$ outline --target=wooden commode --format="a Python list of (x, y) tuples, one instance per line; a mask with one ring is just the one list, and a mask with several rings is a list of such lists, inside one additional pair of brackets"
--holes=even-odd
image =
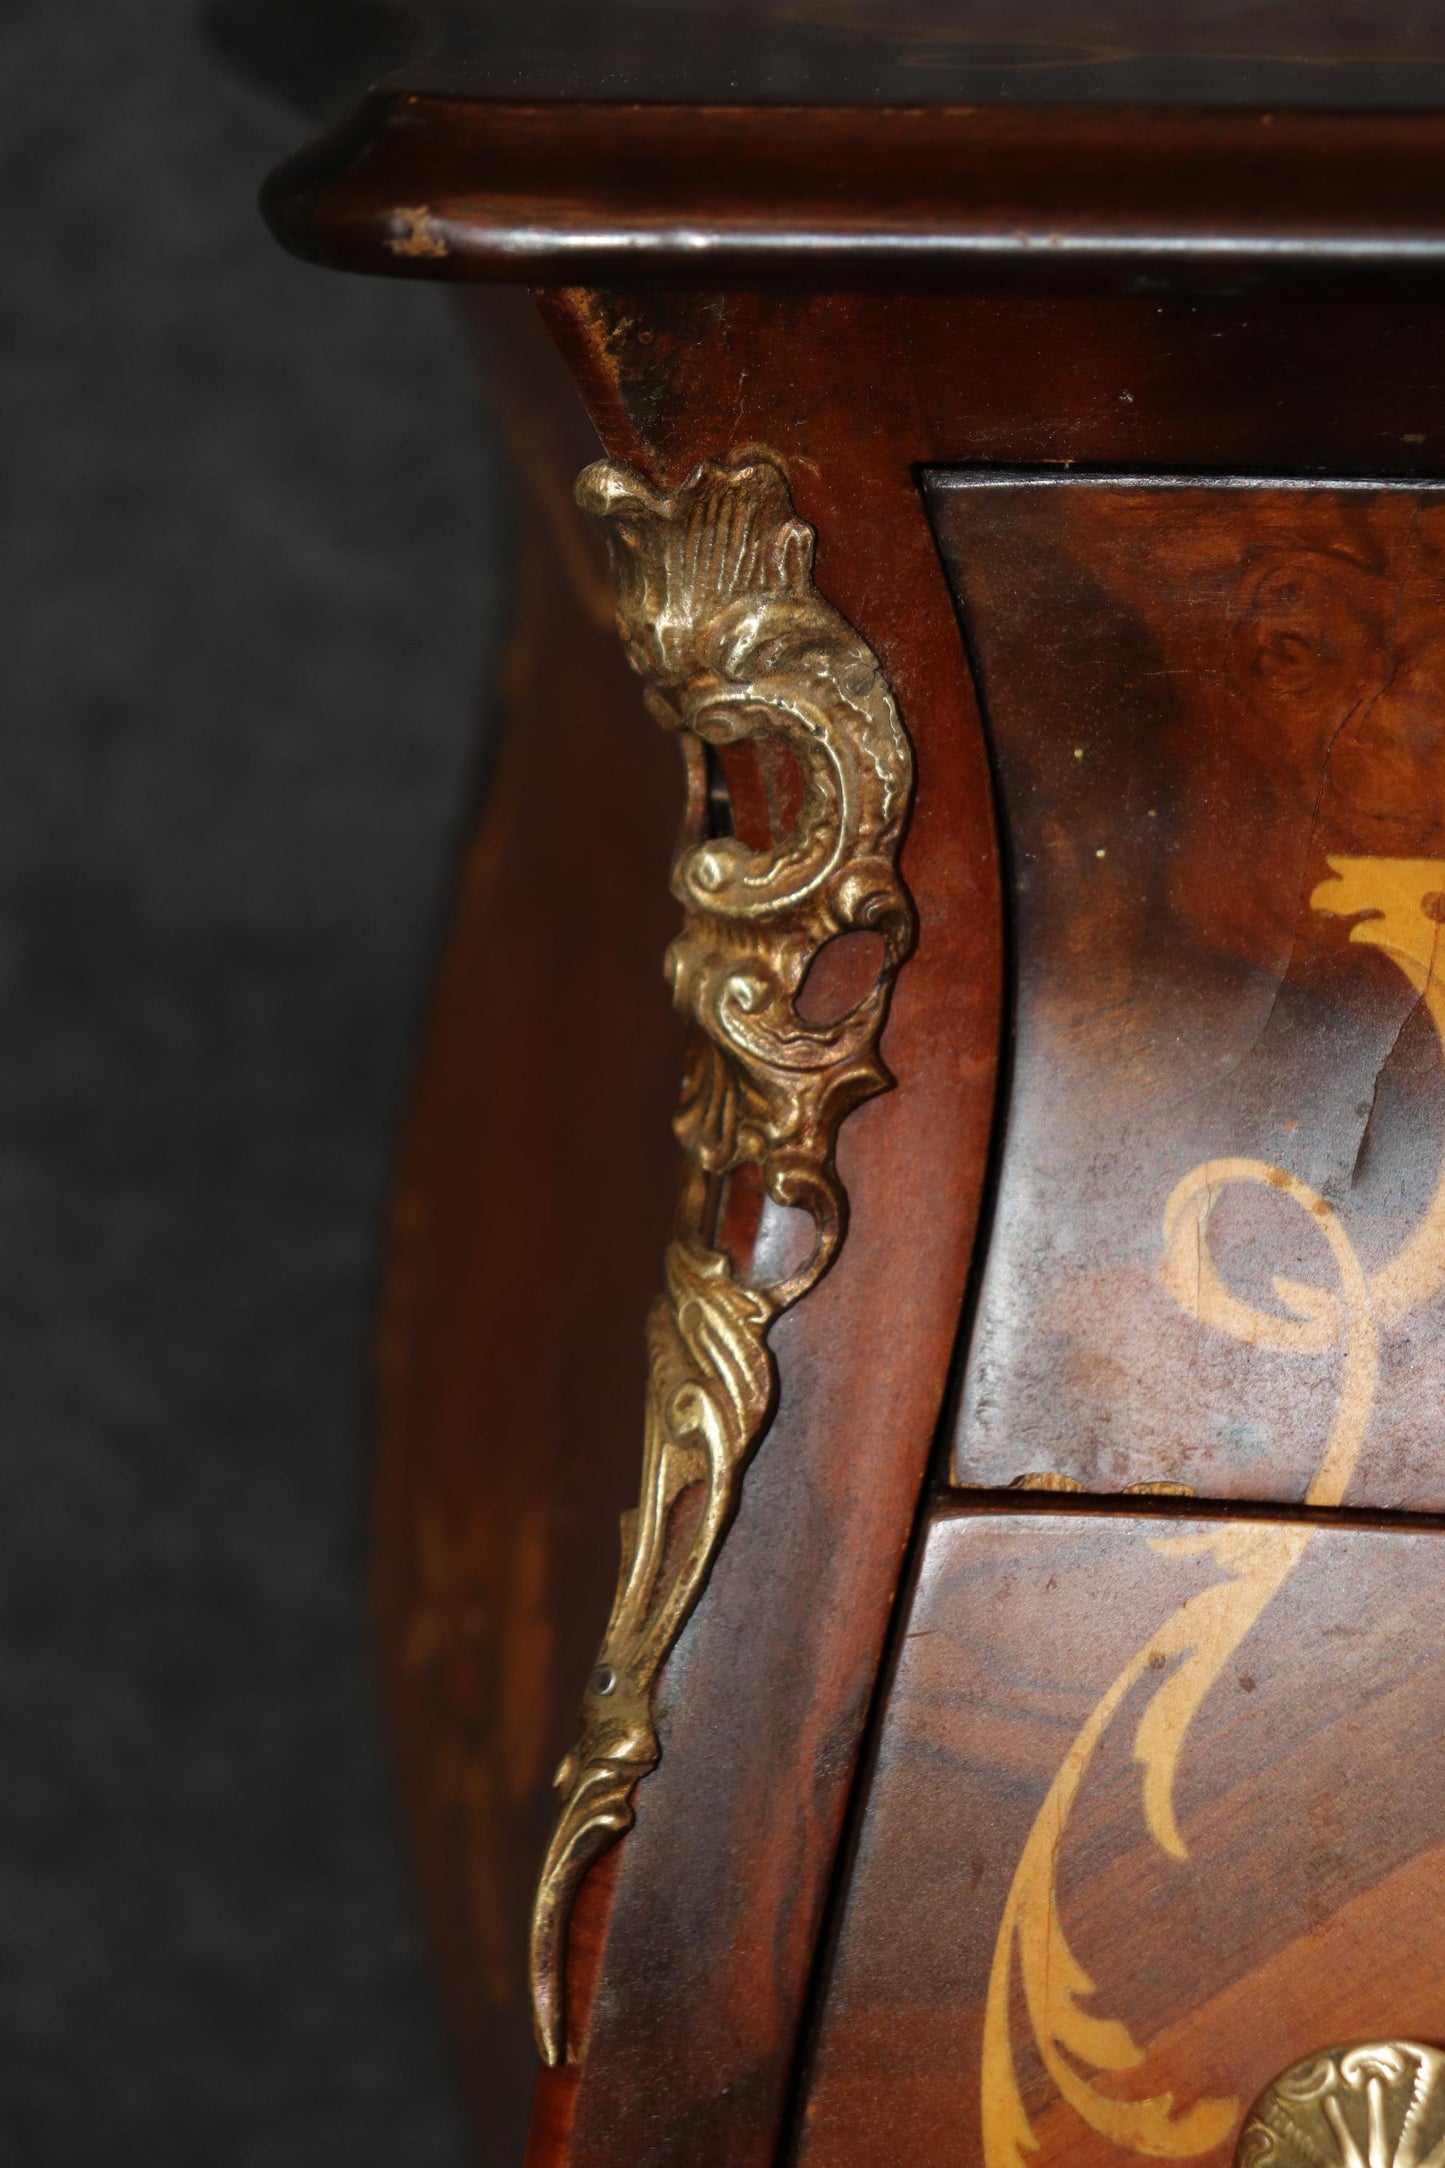
[(1441, 2168), (1445, 2161), (1445, 1413), (1445, 4), (990, 4), (414, 5), (314, 16), (308, 78), (340, 87), (366, 41), (394, 40), (392, 72), (266, 185), (265, 214), (287, 248), (348, 271), (455, 282), (516, 458), (515, 617), (486, 799), (459, 878), (397, 1176), (380, 1341), (374, 1585), (378, 1657), (419, 1890), (482, 2160), (544, 2168), (1128, 2168)]

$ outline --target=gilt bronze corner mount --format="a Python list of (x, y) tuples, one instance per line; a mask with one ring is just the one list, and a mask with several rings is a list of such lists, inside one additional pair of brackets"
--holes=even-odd
[[(543, 2059), (556, 2064), (566, 2054), (565, 1951), (572, 1902), (589, 1865), (634, 1822), (633, 1790), (660, 1758), (652, 1696), (663, 1664), (701, 1592), (736, 1506), (742, 1474), (773, 1413), (778, 1377), (766, 1340), (774, 1319), (818, 1282), (845, 1234), (846, 1202), (833, 1157), (844, 1116), (892, 1083), (878, 1050), (894, 978), (914, 939), (914, 912), (895, 863), (913, 792), (912, 751), (876, 656), (813, 583), (814, 531), (795, 514), (782, 468), (760, 458), (742, 466), (702, 465), (672, 493), (660, 493), (627, 467), (604, 462), (583, 471), (577, 501), (602, 524), (617, 581), (619, 631), (654, 718), (683, 739), (690, 805), (671, 880), (685, 917), (666, 961), (675, 1002), (694, 1028), (676, 1129), (684, 1157), (678, 1220), (665, 1262), (664, 1290), (651, 1316), (641, 1504), (624, 1518), (619, 1589), (584, 1699), (582, 1738), (557, 1775), (561, 1804), (535, 1896), (530, 1957), (535, 2030)], [(765, 849), (709, 829), (707, 749), (770, 741), (790, 758), (799, 781), (796, 809)], [(720, 1195), (731, 1173), (752, 1167), (767, 1198), (812, 1220), (812, 1249), (777, 1277), (740, 1272), (717, 1238)], [(813, 962), (834, 938), (857, 931), (879, 936), (877, 974), (844, 1014), (819, 1023), (801, 1015), (796, 1002)], [(677, 1540), (674, 1509), (690, 1497), (687, 1538)]]

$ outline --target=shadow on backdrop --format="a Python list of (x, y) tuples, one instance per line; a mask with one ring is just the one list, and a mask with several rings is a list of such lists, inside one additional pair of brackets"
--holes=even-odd
[(361, 1598), (366, 1346), (388, 1156), (444, 889), (475, 767), (475, 693), (488, 679), (503, 550), (497, 470), (464, 351), (441, 297), (319, 277), (282, 257), (258, 222), (255, 187), (305, 128), (206, 49), (184, 0), (14, 0), (0, 31), (8, 224), (0, 374), (9, 479), (0, 598), (9, 693), (0, 745), (0, 975), (6, 1014), (0, 1128), (0, 2158), (34, 2163), (455, 2168), (464, 2155), (398, 1858), (365, 1659)]

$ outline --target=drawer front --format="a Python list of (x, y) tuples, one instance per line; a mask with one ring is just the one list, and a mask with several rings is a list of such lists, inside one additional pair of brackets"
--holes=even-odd
[(1439, 1932), (1445, 1801), (1437, 1770), (1445, 1715), (1445, 1656), (1438, 1628), (1439, 1535), (1264, 1519), (948, 1507), (932, 1522), (899, 1651), (816, 2046), (800, 2156), (812, 2168), (910, 2167), (1109, 2168), (1160, 2158), (1227, 2168), (1254, 2095), (1288, 2066), (1340, 2040), (1445, 2039), (1445, 1940)]
[[(1445, 495), (1386, 483), (1199, 482), (935, 470), (926, 491), (973, 663), (993, 759), (1009, 902), (1013, 1029), (1001, 1104), (997, 1189), (952, 1429), (953, 1493), (925, 1531), (836, 1922), (799, 2139), (809, 2168), (977, 2162), (984, 2168), (1117, 2168), (1136, 2160), (1387, 2168), (1435, 2159), (1437, 2057), (1399, 2045), (1368, 2061), (1319, 2060), (1338, 2043), (1445, 2042), (1445, 1944), (1439, 1932), (1445, 1805), (1433, 1766), (1445, 1719), (1445, 1649), (1436, 1623), (1445, 1392)], [(1268, 2119), (1245, 2137), (1252, 2102), (1300, 2063), (1261, 2111)]]
[(1439, 1411), (1445, 1396), (1445, 1186), (1442, 1182), (1445, 856), (1445, 495), (1383, 484), (1162, 483), (936, 472), (928, 496), (978, 675), (996, 770), (1012, 905), (1015, 1033), (997, 1208), (957, 1425), (954, 1470), (960, 1484), (1121, 1490), (1180, 1486), (1203, 1496), (1445, 1508)]

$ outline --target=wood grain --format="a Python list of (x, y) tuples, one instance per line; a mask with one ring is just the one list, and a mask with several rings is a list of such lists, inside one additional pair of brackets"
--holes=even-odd
[(921, 916), (917, 957), (902, 971), (883, 1052), (899, 1087), (855, 1116), (842, 1146), (854, 1220), (840, 1264), (775, 1335), (783, 1383), (779, 1416), (749, 1475), (738, 1520), (662, 1687), (663, 1763), (639, 1796), (639, 1823), (623, 1847), (565, 2161), (595, 2168), (622, 2162), (772, 2162), (856, 1754), (951, 1352), (987, 1160), (998, 1030), (997, 878), (983, 742), (915, 472), (937, 461), (1185, 467), (1377, 472), (1384, 445), (1428, 474), (1445, 447), (1432, 312), (1421, 303), (1305, 300), (1198, 305), (1157, 299), (1023, 301), (896, 295), (753, 295), (658, 287), (621, 294), (569, 290), (544, 301), (609, 451), (673, 482), (699, 458), (734, 459), (762, 446), (784, 461), (797, 507), (818, 530), (818, 585), (876, 649), (917, 754), (917, 809), (901, 863)]
[(987, 766), (955, 618), (907, 456), (907, 427), (861, 429), (867, 385), (830, 312), (789, 305), (787, 338), (764, 303), (629, 299), (625, 307), (578, 294), (549, 305), (608, 450), (662, 480), (760, 443), (786, 463), (796, 507), (818, 531), (817, 585), (877, 651), (915, 749), (919, 797), (900, 866), (921, 918), (918, 950), (899, 974), (881, 1051), (899, 1086), (849, 1118), (838, 1154), (851, 1205), (849, 1232), (836, 1266), (773, 1331), (781, 1381), (779, 1410), (744, 1483), (740, 1513), (662, 1685), (662, 1766), (638, 1791), (638, 1824), (623, 1846), (567, 2162), (770, 2161), (855, 1756), (946, 1381), (986, 1162), (999, 1020), (998, 904)]
[[(841, 1146), (854, 1223), (836, 1269), (776, 1331), (782, 1395), (715, 1573), (661, 1687), (662, 1764), (640, 1793), (638, 1825), (578, 1908), (577, 2021), (583, 2060), (546, 2081), (533, 2134), (532, 2168), (761, 2168), (776, 2158), (857, 1759), (945, 1394), (988, 1165), (1002, 1009), (1000, 883), (984, 745), (953, 602), (920, 494), (918, 469), (943, 463), (1194, 473), (1439, 477), (1445, 470), (1436, 256), (1440, 122), (1239, 116), (885, 116), (534, 110), (398, 91), (276, 181), (268, 201), (287, 244), (337, 263), (442, 278), (532, 277), (607, 451), (671, 486), (701, 460), (775, 456), (818, 539), (817, 583), (879, 654), (916, 749), (919, 796), (902, 863), (921, 921), (882, 1049), (899, 1085), (853, 1117)], [(555, 1142), (581, 1108), (636, 1080), (631, 1037), (601, 1066), (579, 1058), (621, 1014), (648, 1040), (641, 1007), (598, 1012), (549, 903), (498, 915), (510, 891), (488, 872), (468, 909), (467, 954), (511, 957), (503, 1002), (538, 1062), (498, 1079), (478, 1041), (476, 976), (455, 999), (434, 1089), (451, 1107), (424, 1185), (444, 1223), (405, 1389), (418, 1467), (441, 1466), (447, 1527), (474, 1501), (487, 1602), (504, 1610), (529, 1554), (550, 1588), (600, 1626), (616, 1548), (603, 1493), (631, 1488), (642, 1344), (619, 1329), (632, 1267), (556, 1289), (556, 1248), (599, 1183), (596, 1137)], [(948, 2058), (966, 2012), (954, 1951), (906, 1944), (877, 1919), (863, 1946), (902, 1954), (886, 1996), (850, 1991), (848, 1923), (823, 2018), (814, 2124), (822, 2159), (970, 2158), (967, 2082)], [(618, 832), (650, 790), (603, 772), (578, 716), (628, 706), (617, 654), (581, 614), (560, 486), (547, 493), (552, 572), (574, 598), (549, 624), (532, 726), (554, 753), (528, 760), (513, 805), (523, 860), (555, 888), (581, 865), (612, 868), (615, 945), (587, 968), (650, 975), (664, 936), (647, 916)], [(1396, 1810), (1375, 1794), (1376, 1820), (1311, 1840), (1330, 1909), (1315, 1922), (1296, 1884), (1260, 1924), (1260, 1966), (1289, 1963), (1301, 1919), (1341, 1938), (1381, 1890), (1373, 1935), (1397, 1932), (1440, 1831), (1370, 1845)], [(1063, 1751), (1133, 1649), (1145, 1611), (1124, 1550), (1094, 1558), (1061, 1641), (1049, 1749)], [(523, 1887), (513, 1839), (469, 1841), (417, 1791), (447, 1734), (413, 1685), (398, 1688), (437, 1936), (458, 1979), (477, 1967), (478, 1928), (457, 1923), (463, 1863), (491, 1850)], [(1142, 2003), (1130, 2017), (1161, 2059), (1176, 2026), (1194, 2027), (1207, 2086), (1234, 2085), (1231, 2040), (1271, 2046), (1267, 2075), (1298, 2051), (1283, 2000), (1267, 2029), (1231, 2012), (1240, 1978), (1202, 1952), (1198, 2004)], [(548, 1426), (547, 1469), (481, 1483), (464, 1472), (492, 1379), (569, 1379)], [(923, 1819), (889, 1866), (901, 1821), (865, 1825), (860, 1872), (878, 1864), (906, 1922), (910, 1876), (956, 1922), (952, 1804), (910, 1775)], [(665, 1139), (664, 1095), (648, 1063), (635, 1150), (595, 1211), (650, 1286), (662, 1240), (646, 1232), (641, 1131)], [(1015, 1601), (1047, 1545), (1043, 1521), (997, 1599), (1013, 1626), (990, 1660), (1005, 1681), (1034, 1656), (1037, 1614)], [(1023, 1844), (1050, 1766), (1040, 1746), (995, 1798), (993, 1875), (1005, 1823)], [(528, 1550), (524, 1506), (571, 1496), (590, 1500), (564, 1548)], [(477, 1793), (499, 1798), (513, 1751), (491, 1715), (475, 1721)], [(1022, 2077), (1035, 2128), (1062, 2159), (1077, 2142), (1035, 2068)], [(1359, 1707), (1299, 1769), (1305, 1807), (1365, 1723)], [(551, 1711), (585, 1638), (569, 1623), (567, 1649), (511, 1705)], [(1273, 1871), (1267, 1815), (1232, 1886), (1251, 1905)], [(1272, 1633), (1292, 1618), (1323, 1545), (1260, 1614)], [(1295, 1968), (1310, 2023), (1348, 2002), (1308, 1966)], [(1159, 1980), (1147, 1937), (1118, 1956), (1128, 1992)], [(1384, 2030), (1438, 2030), (1428, 1961), (1418, 2002)], [(483, 2003), (456, 2001), (475, 2060), (494, 2052)], [(1097, 1776), (1137, 1812), (1137, 1772), (1101, 1753)], [(525, 1439), (534, 1413), (518, 1385), (494, 1434)], [(752, 784), (776, 812), (778, 779), (731, 777), (742, 819)], [(1424, 1582), (1410, 1599), (1401, 1633), (1423, 1634)], [(1078, 1802), (1086, 1835), (1102, 1809), (1091, 1791)], [(1128, 1885), (1149, 1892), (1143, 1846)], [(1122, 1843), (1100, 1824), (1105, 1866)]]
[[(1138, 2066), (1097, 2080), (1111, 2101), (1174, 2093), (1176, 2119), (1205, 2097), (1239, 2104), (1219, 2144), (1178, 2156), (1223, 2168), (1249, 2100), (1278, 2071), (1329, 2041), (1400, 2036), (1435, 2039), (1445, 2031), (1445, 1975), (1434, 1896), (1445, 1851), (1445, 1805), (1429, 1771), (1445, 1709), (1445, 1663), (1434, 1621), (1439, 1535), (1325, 1525), (1314, 1528), (1295, 1567), (1219, 1675), (1182, 1742), (1175, 1798), (1188, 1857), (1169, 1857), (1146, 1827), (1137, 1727), (1175, 1658), (1145, 1668), (1101, 1746), (1057, 1846), (1056, 1884), (1063, 1931), (1094, 1987), (1083, 2003), (1094, 2018), (1124, 2024), (1144, 2054)], [(1229, 1581), (1206, 1544), (1248, 1523), (943, 1508), (932, 1523), (898, 1655), (814, 2055), (798, 2157), (811, 2168), (985, 2160), (980, 2091), (985, 2006), (1008, 1893), (1029, 1832), (1069, 1748), (1113, 1679), (1187, 1601)], [(1122, 2168), (1142, 2155), (1092, 2129), (1044, 2074), (1016, 1988), (1010, 2012), (1023, 2096), (1038, 2146), (1029, 2161)]]
[[(955, 1480), (989, 1487), (1047, 1474), (1106, 1491), (1166, 1480), (1215, 1497), (1305, 1499), (1323, 1461), (1347, 1367), (1339, 1268), (1325, 1234), (1335, 1231), (1368, 1280), (1378, 1374), (1344, 1494), (1356, 1504), (1439, 1510), (1445, 1495), (1436, 1413), (1445, 1387), (1445, 957), (1437, 956), (1445, 882), (1445, 498), (1409, 488), (1137, 485), (959, 474), (936, 476), (929, 493), (981, 675), (1008, 831), (1016, 957), (1012, 1081), (993, 1236), (972, 1336), (954, 1456)], [(1332, 1327), (1307, 1332), (1284, 1280), (1334, 1306)], [(1232, 1311), (1200, 1285), (1201, 1260), (1212, 1261)]]
[(381, 274), (562, 284), (679, 276), (714, 282), (934, 287), (1222, 292), (1304, 285), (1436, 281), (1445, 265), (1445, 122), (1438, 113), (1342, 114), (1009, 108), (910, 109), (719, 104), (515, 103), (387, 89), (373, 94), (344, 125), (277, 170), (262, 195), (271, 230), (288, 249), (316, 261)]
[(526, 1986), (527, 1912), (552, 1813), (551, 1777), (574, 1732), (576, 1703), (615, 1576), (617, 1516), (634, 1491), (645, 1366), (643, 1328), (670, 1216), (674, 1171), (669, 1125), (681, 1045), (657, 963), (676, 922), (665, 873), (682, 788), (675, 752), (646, 721), (612, 631), (610, 580), (570, 502), (571, 475), (595, 440), (529, 305), (520, 297), (478, 322), (518, 473), (517, 589), (492, 765), (455, 897), (397, 1169), (380, 1333), (373, 1519), (375, 1632), (381, 1678), (426, 1927), (469, 2108), (495, 2158), (519, 2158), (535, 2069)]
[(499, 9), (488, 0), (210, 0), (207, 23), (255, 73), (295, 94), (349, 88), (385, 67), (393, 80), (443, 96), (560, 100), (796, 102), (826, 105), (1125, 103), (1325, 108), (1438, 106), (1445, 77), (1445, 31), (1436, 0), (1397, 0), (1386, 10), (1368, 0), (1280, 0), (1266, 9), (1221, 9), (1215, 0), (1120, 0), (1085, 8), (1076, 0), (967, 0), (891, 0), (886, 10), (855, 0), (693, 0), (684, 10), (660, 0), (535, 0), (530, 7)]

